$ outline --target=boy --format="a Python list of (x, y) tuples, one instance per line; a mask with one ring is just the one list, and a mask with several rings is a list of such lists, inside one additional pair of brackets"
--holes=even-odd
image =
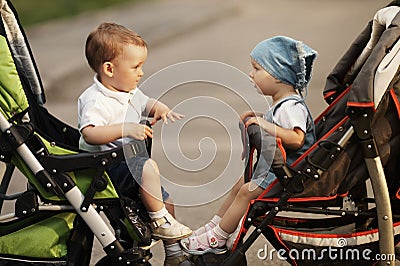
[[(147, 44), (138, 34), (120, 25), (113, 23), (103, 23), (90, 33), (86, 42), (85, 54), (90, 67), (96, 72), (93, 85), (83, 92), (78, 101), (78, 126), (81, 133), (80, 148), (89, 151), (100, 151), (112, 149), (132, 140), (141, 141), (154, 136), (151, 128), (139, 123), (143, 112), (154, 117), (151, 123), (154, 124), (161, 119), (167, 124), (168, 119), (173, 122), (177, 119), (181, 119), (183, 115), (173, 112), (164, 104), (143, 94), (136, 86), (144, 74), (142, 69), (147, 57)], [(167, 241), (166, 255), (173, 255), (184, 256), (176, 240), (189, 236), (192, 232), (189, 228), (177, 222), (168, 211), (164, 203), (169, 201), (169, 194), (161, 188), (159, 170), (157, 164), (148, 157), (134, 157), (109, 170), (111, 177), (123, 194), (135, 185), (135, 180), (140, 186), (139, 190), (141, 198), (147, 210), (152, 221), (151, 225), (153, 237)], [(132, 108), (137, 112), (132, 112), (125, 118), (128, 108)], [(172, 204), (170, 210), (173, 212)]]
[[(310, 113), (301, 96), (301, 92), (305, 90), (311, 78), (311, 71), (313, 62), (317, 55), (315, 51), (300, 42), (287, 37), (279, 36), (260, 42), (251, 53), (252, 71), (249, 75), (254, 82), (257, 89), (261, 94), (272, 97), (273, 102), (271, 107), (265, 115), (246, 112), (241, 116), (242, 121), (247, 129), (251, 125), (255, 124), (269, 135), (281, 139), (287, 153), (287, 163), (291, 164), (306, 150), (315, 142), (314, 124)], [(267, 162), (269, 158), (264, 158), (262, 154), (250, 182), (244, 183), (243, 175), (234, 187), (223, 204), (210, 222), (195, 231), (193, 236), (181, 241), (184, 251), (196, 255), (200, 255), (207, 252), (220, 253), (225, 251), (228, 238), (236, 229), (240, 220), (245, 213), (250, 200), (257, 198), (276, 179)]]

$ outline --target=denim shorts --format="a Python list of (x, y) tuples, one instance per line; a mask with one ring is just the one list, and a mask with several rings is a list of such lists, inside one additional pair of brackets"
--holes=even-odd
[(275, 174), (271, 172), (267, 172), (266, 174), (262, 175), (253, 174), (251, 181), (258, 185), (260, 187), (265, 190), (268, 186), (276, 180), (276, 178)]
[[(137, 196), (139, 192), (140, 183), (142, 183), (142, 179), (143, 167), (145, 163), (149, 158), (147, 157), (133, 157), (127, 160), (129, 162), (123, 161), (121, 163), (110, 168), (108, 171), (114, 184), (118, 187), (118, 191), (124, 196), (132, 198)], [(162, 197), (164, 201), (170, 196), (168, 192), (161, 186)]]
[[(263, 189), (265, 190), (269, 185), (277, 179), (275, 175), (271, 170), (272, 161), (275, 154), (275, 148), (276, 138), (270, 135), (262, 129), (257, 125), (252, 124), (247, 128), (244, 127), (243, 123), (239, 123), (239, 127), (242, 132), (242, 141), (244, 148), (244, 154), (246, 157), (246, 165), (251, 155), (253, 156), (250, 152), (250, 146), (256, 148), (258, 156), (257, 157), (257, 162), (254, 166), (254, 171), (250, 180)], [(268, 143), (273, 143), (269, 145)]]

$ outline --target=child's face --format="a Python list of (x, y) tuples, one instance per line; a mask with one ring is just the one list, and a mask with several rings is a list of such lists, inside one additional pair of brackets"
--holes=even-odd
[(147, 58), (147, 48), (130, 44), (125, 46), (123, 54), (119, 56), (119, 57), (112, 61), (111, 65), (112, 69), (112, 73), (109, 80), (108, 88), (118, 91), (128, 92), (135, 89), (137, 85), (144, 73), (142, 68)]
[(252, 70), (249, 74), (250, 78), (254, 81), (257, 91), (264, 95), (268, 95), (271, 96), (273, 95), (275, 91), (274, 89), (279, 81), (272, 76), (266, 71), (252, 58), (251, 59)]

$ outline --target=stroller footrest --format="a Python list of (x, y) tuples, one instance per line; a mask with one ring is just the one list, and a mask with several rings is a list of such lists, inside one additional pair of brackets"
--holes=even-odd
[(104, 248), (105, 253), (113, 260), (118, 260), (124, 250), (123, 246), (121, 245), (119, 241), (116, 240)]
[(117, 240), (112, 243), (103, 249), (112, 263), (112, 265), (127, 265), (132, 263), (134, 265), (144, 264), (148, 262), (151, 258), (151, 254), (148, 249), (144, 249), (140, 247), (135, 247), (128, 249), (124, 250), (122, 246)]
[(244, 223), (245, 228), (249, 228), (253, 222), (255, 218), (260, 217), (258, 216), (264, 215), (267, 211), (269, 207), (268, 203), (266, 202), (258, 201), (253, 204), (253, 205), (245, 218), (246, 219)]

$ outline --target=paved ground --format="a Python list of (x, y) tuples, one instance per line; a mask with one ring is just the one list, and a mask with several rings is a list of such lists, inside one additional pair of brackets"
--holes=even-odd
[[(89, 31), (103, 21), (114, 21), (136, 30), (146, 39), (149, 45), (149, 56), (145, 68), (145, 80), (159, 70), (177, 63), (192, 60), (213, 60), (230, 65), (245, 73), (250, 71), (249, 51), (261, 40), (276, 35), (285, 35), (302, 40), (319, 52), (309, 90), (307, 101), (314, 116), (318, 115), (325, 107), (321, 95), (326, 76), (340, 57), (377, 10), (386, 5), (389, 1), (375, 0), (351, 0), (329, 1), (307, 0), (298, 1), (288, 0), (279, 0), (221, 1), (217, 1), (173, 0), (171, 1), (150, 1), (137, 5), (126, 5), (93, 14), (85, 14), (73, 19), (63, 20), (26, 29), (46, 90), (48, 100), (47, 107), (53, 114), (72, 125), (76, 126), (76, 100), (79, 95), (92, 81), (92, 73), (86, 65), (83, 53), (84, 41)], [(156, 135), (153, 157), (159, 164), (162, 173), (175, 182), (186, 184), (206, 184), (224, 170), (232, 146), (223, 144), (232, 129), (227, 130), (210, 120), (193, 119), (191, 126), (183, 125), (179, 141), (183, 154), (194, 162), (200, 157), (202, 152), (213, 155), (207, 149), (215, 144), (218, 148), (212, 163), (203, 169), (196, 171), (178, 169), (180, 164), (171, 160), (165, 152), (160, 134)], [(216, 85), (204, 82), (173, 87), (167, 94), (166, 88), (149, 88), (148, 94), (159, 97), (158, 93), (165, 92), (163, 100), (171, 106), (176, 106), (194, 97), (211, 95), (235, 109), (236, 101), (231, 101), (233, 96)], [(204, 224), (213, 214), (221, 203), (221, 199), (196, 206), (177, 206), (176, 211), (178, 219), (194, 228)], [(262, 265), (267, 262), (257, 258), (257, 253), (267, 242), (261, 237), (248, 252), (248, 265)], [(154, 248), (153, 265), (161, 265), (163, 258), (162, 246)], [(179, 190), (171, 189), (173, 198), (190, 200), (194, 194), (186, 194)], [(203, 141), (214, 137), (215, 143), (202, 150)], [(100, 258), (102, 252), (97, 245), (93, 262)], [(251, 89), (240, 88), (239, 92), (251, 94)], [(286, 265), (286, 263), (275, 260), (274, 265)], [(204, 104), (200, 109), (212, 108)], [(156, 130), (161, 130), (159, 124)]]

